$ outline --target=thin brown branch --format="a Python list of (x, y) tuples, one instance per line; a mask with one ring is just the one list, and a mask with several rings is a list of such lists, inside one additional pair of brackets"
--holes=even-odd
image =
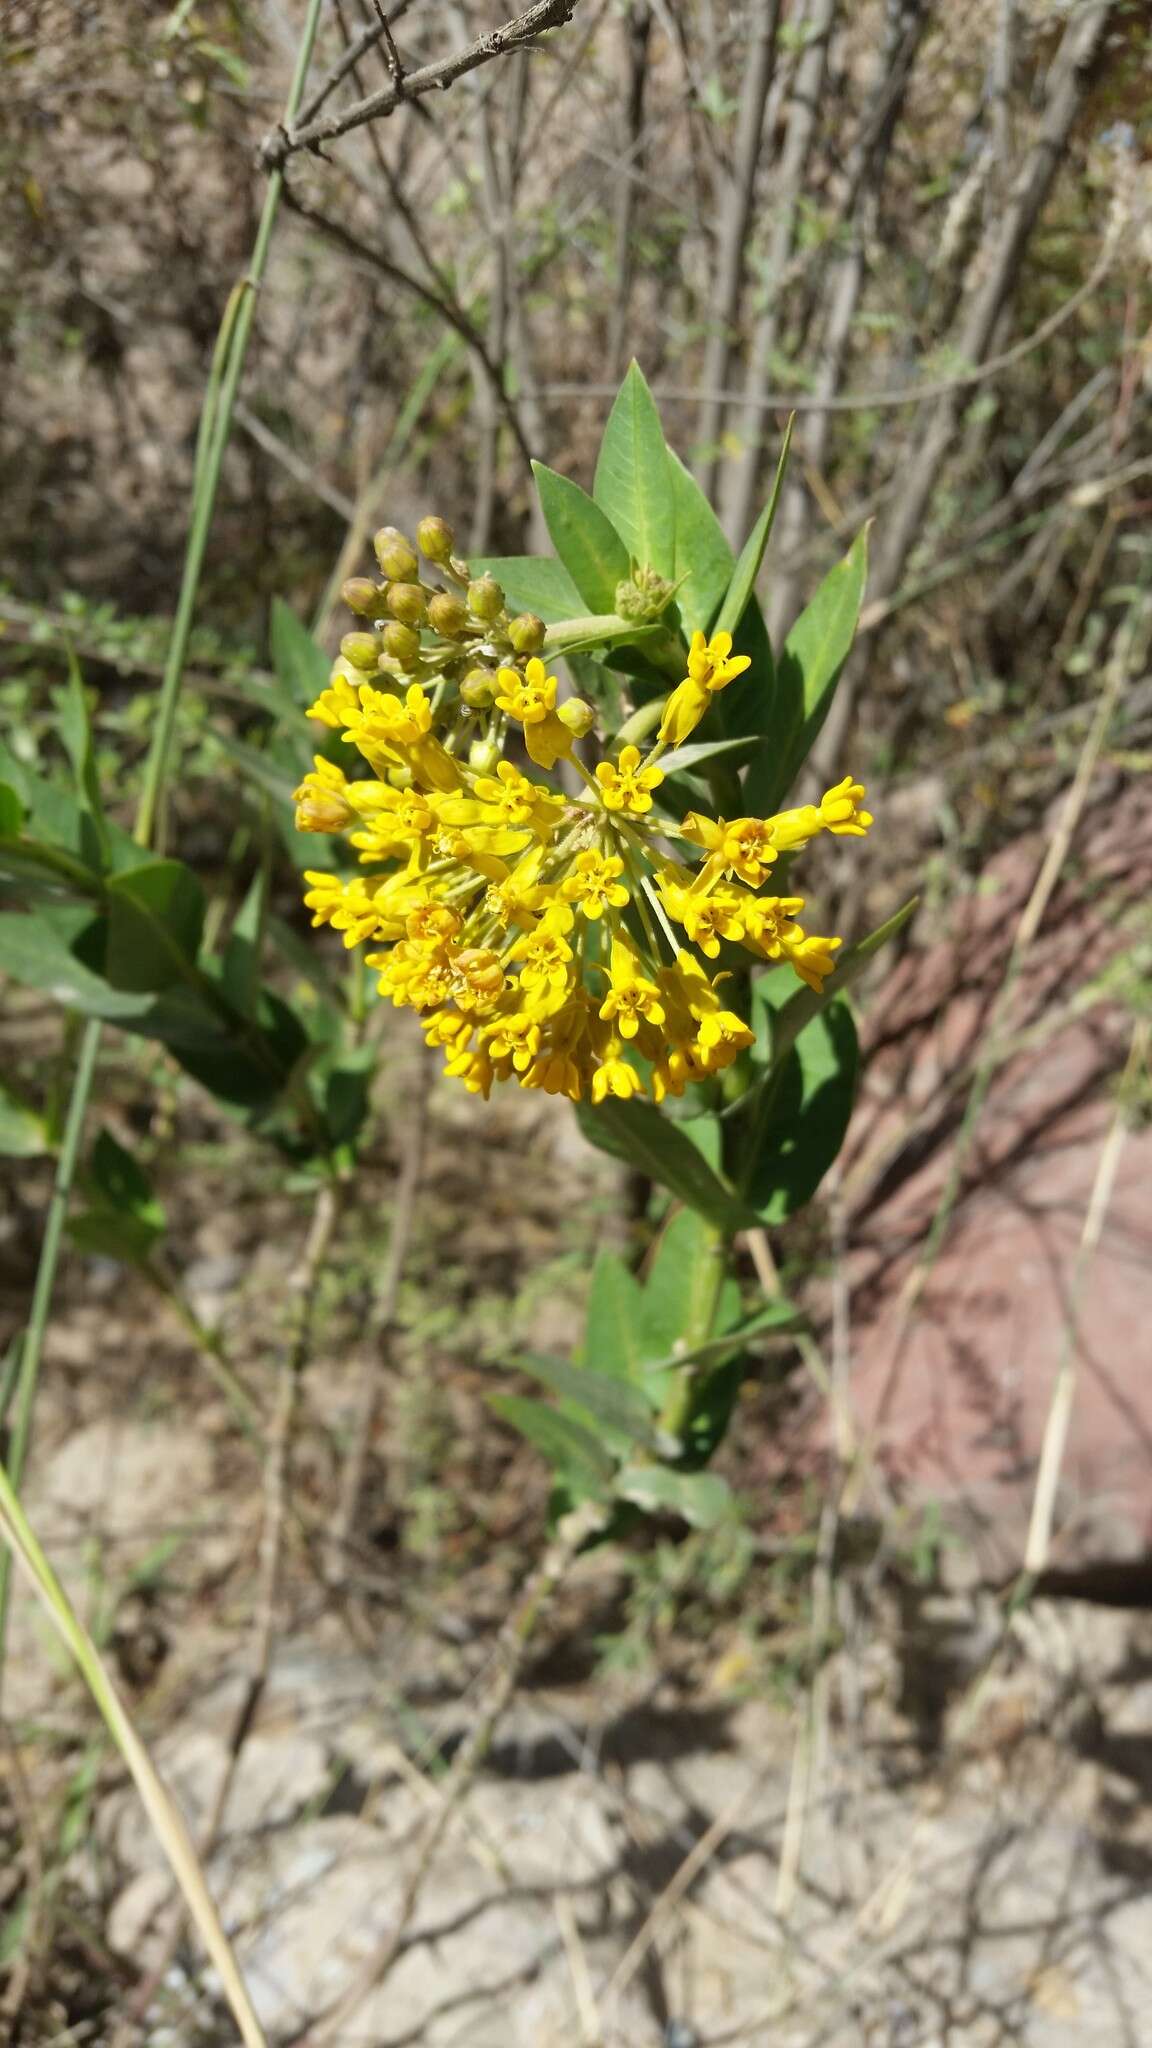
[(307, 221), (347, 251), (424, 302), (458, 333), (472, 351), (490, 383), (506, 418), (526, 468), (530, 469), (531, 455), (515, 405), (505, 389), (499, 365), (493, 361), (484, 339), (465, 310), (453, 298), (443, 297), (397, 263), (383, 251), (365, 242), (342, 224), (308, 205), (286, 183), (283, 202), (296, 216)]
[[(291, 130), (281, 127), (269, 133), (259, 148), (260, 160), (266, 170), (280, 169), (300, 149), (317, 147), (374, 120), (386, 118), (400, 106), (435, 91), (446, 90), (456, 79), (507, 53), (533, 45), (539, 36), (569, 21), (579, 0), (538, 0), (521, 15), (482, 36), (467, 47), (421, 67), (367, 95), (339, 113), (303, 121)], [(379, 22), (369, 40), (367, 29), (358, 41), (353, 58), (349, 51), (341, 58), (342, 75), (385, 34)], [(320, 93), (325, 98), (330, 87), (326, 82)]]

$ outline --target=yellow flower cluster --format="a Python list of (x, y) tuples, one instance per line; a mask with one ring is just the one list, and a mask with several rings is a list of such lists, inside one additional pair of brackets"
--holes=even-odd
[[(593, 718), (581, 700), (557, 701), (557, 682), (536, 654), (521, 656), (490, 620), (476, 620), (469, 654), (494, 652), (498, 664), (487, 688), (454, 682), (451, 647), (402, 664), (382, 652), (375, 683), (343, 655), (309, 714), (334, 730), (370, 773), (359, 778), (319, 755), (296, 793), (298, 827), (305, 831), (347, 835), (365, 872), (352, 879), (308, 870), (306, 902), (316, 924), (332, 924), (349, 947), (367, 943), (381, 993), (421, 1014), (427, 1041), (444, 1049), (447, 1071), (486, 1097), (495, 1079), (596, 1102), (650, 1092), (657, 1102), (728, 1066), (755, 1040), (747, 1022), (724, 1002), (723, 975), (705, 967), (729, 940), (764, 960), (785, 960), (816, 991), (832, 970), (839, 939), (808, 935), (798, 921), (804, 899), (768, 893), (773, 864), (820, 833), (862, 835), (870, 823), (861, 786), (848, 777), (821, 800), (767, 819), (664, 815), (656, 810), (661, 755), (695, 727), (714, 694), (744, 668), (726, 635), (693, 635), (685, 679), (667, 701), (657, 743), (645, 760), (633, 744), (588, 770), (573, 747)], [(510, 738), (521, 743), (531, 765), (546, 771), (567, 760), (574, 794), (549, 788), (506, 756)]]

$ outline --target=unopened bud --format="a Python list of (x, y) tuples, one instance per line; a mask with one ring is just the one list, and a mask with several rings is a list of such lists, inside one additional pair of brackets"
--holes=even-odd
[(583, 699), (575, 696), (567, 699), (557, 707), (558, 716), (567, 729), (577, 738), (582, 738), (590, 731), (595, 721), (595, 712), (593, 707)]
[(381, 593), (371, 578), (356, 577), (346, 580), (341, 587), (341, 598), (346, 607), (358, 615), (365, 617), (379, 616), (382, 609)]
[(375, 534), (373, 544), (381, 572), (387, 579), (405, 582), (415, 577), (418, 571), (418, 558), (409, 541), (398, 529), (386, 525)]
[(635, 566), (630, 577), (617, 584), (615, 594), (615, 609), (619, 615), (631, 621), (652, 621), (658, 618), (667, 607), (675, 592), (675, 586), (649, 566)]
[(427, 615), (428, 601), (425, 592), (418, 583), (399, 581), (390, 583), (387, 589), (385, 601), (389, 614), (406, 625), (415, 627), (423, 623)]
[(375, 635), (367, 632), (351, 632), (343, 636), (340, 643), (340, 654), (358, 670), (373, 672), (377, 669), (380, 651), (380, 644)]
[(397, 764), (388, 768), (386, 778), (389, 786), (399, 791), (404, 791), (412, 788), (414, 779), (411, 767), (405, 764)]
[(509, 623), (508, 633), (512, 646), (518, 654), (531, 655), (539, 652), (543, 646), (546, 632), (545, 624), (538, 616), (524, 612)]
[(486, 708), (492, 703), (497, 680), (493, 672), (482, 667), (478, 667), (469, 671), (460, 684), (460, 697), (465, 704), (474, 709)]
[(445, 563), (451, 558), (455, 538), (451, 527), (440, 517), (433, 515), (421, 519), (416, 530), (417, 544), (427, 559), (437, 563)]
[(501, 760), (501, 751), (493, 740), (477, 739), (472, 744), (469, 750), (469, 766), (477, 775), (492, 775)]
[(382, 637), (384, 653), (403, 666), (408, 667), (417, 660), (420, 652), (420, 639), (418, 633), (406, 625), (394, 620), (384, 628)]
[(428, 605), (428, 620), (433, 629), (444, 638), (452, 639), (461, 638), (470, 624), (467, 609), (459, 600), (444, 593), (440, 593), (432, 597)]
[(496, 620), (504, 608), (505, 597), (501, 586), (491, 577), (486, 575), (471, 582), (468, 587), (467, 598), (469, 608), (475, 617), (485, 623), (490, 623)]

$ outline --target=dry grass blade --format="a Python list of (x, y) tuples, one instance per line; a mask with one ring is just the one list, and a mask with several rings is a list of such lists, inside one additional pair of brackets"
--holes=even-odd
[(266, 2048), (265, 2037), (217, 1911), (185, 1822), (159, 1775), (88, 1632), (78, 1618), (22, 1510), (5, 1470), (0, 1466), (0, 1530), (48, 1616), (77, 1665), (136, 1786), (207, 1953), (218, 1974), (245, 2048)]

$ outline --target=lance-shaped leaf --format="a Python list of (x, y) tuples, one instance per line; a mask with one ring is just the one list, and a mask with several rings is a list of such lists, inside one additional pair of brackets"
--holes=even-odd
[(638, 565), (650, 567), (674, 581), (676, 561), (676, 493), (660, 418), (650, 391), (636, 361), (631, 362), (607, 422), (595, 472), (593, 495)]
[(157, 859), (110, 877), (107, 886), (108, 932), (105, 972), (112, 987), (126, 991), (158, 991), (194, 977), (205, 909), (202, 887), (193, 872), (178, 860)]
[(786, 429), (770, 498), (741, 551), (715, 621), (713, 632), (724, 631), (735, 636), (740, 626), (753, 592), (774, 524), (786, 471), (795, 415), (791, 415)]
[(81, 1249), (137, 1266), (145, 1264), (167, 1227), (164, 1212), (142, 1167), (106, 1129), (99, 1134), (93, 1148), (85, 1183), (90, 1205), (69, 1219), (67, 1232)]
[(584, 1367), (620, 1379), (639, 1379), (644, 1362), (642, 1337), (643, 1293), (637, 1280), (618, 1254), (605, 1250), (597, 1256), (589, 1292), (582, 1352)]
[(865, 527), (844, 559), (830, 572), (790, 632), (777, 660), (772, 708), (772, 728), (757, 759), (750, 765), (745, 786), (745, 802), (752, 815), (768, 815), (782, 803), (825, 721), (855, 633), (866, 584), (868, 531)]
[[(829, 1002), (799, 1031), (783, 1056), (775, 1061), (764, 1101), (756, 1104), (745, 1177), (748, 1196), (766, 1223), (779, 1223), (810, 1200), (840, 1150), (853, 1108), (858, 1064), (858, 1040), (850, 1008), (842, 994)], [(755, 982), (753, 998), (767, 1010), (773, 1023), (790, 996), (791, 972), (786, 967)]]
[(581, 1128), (588, 1140), (640, 1173), (646, 1174), (729, 1235), (752, 1225), (759, 1219), (715, 1175), (690, 1137), (648, 1103), (610, 1099), (599, 1105), (580, 1104), (577, 1113)]
[(296, 715), (314, 701), (327, 685), (331, 668), (331, 660), (281, 598), (273, 598), (270, 622), (270, 645), (278, 691), (280, 708), (290, 716)]
[(601, 507), (574, 482), (536, 461), (532, 466), (546, 524), (558, 557), (571, 576), (584, 604), (597, 614), (608, 614), (615, 610), (617, 585), (630, 577), (629, 551)]
[(474, 558), (470, 564), (475, 575), (490, 575), (502, 586), (510, 612), (532, 612), (549, 624), (567, 620), (584, 611), (586, 603), (563, 564), (552, 557), (517, 556)]
[(620, 1378), (554, 1359), (529, 1354), (517, 1356), (514, 1362), (518, 1368), (547, 1386), (565, 1402), (577, 1406), (583, 1414), (618, 1438), (658, 1454), (663, 1447), (663, 1440), (653, 1423), (650, 1403), (641, 1389)]
[(601, 1497), (610, 1486), (616, 1462), (592, 1431), (561, 1412), (536, 1400), (514, 1395), (494, 1395), (489, 1397), (489, 1404), (495, 1412), (534, 1445), (570, 1486)]
[(675, 539), (674, 580), (678, 586), (677, 601), (684, 628), (689, 637), (695, 630), (709, 631), (730, 583), (734, 560), (732, 550), (707, 497), (675, 452), (668, 449), (668, 468), (675, 504)]
[(615, 1486), (616, 1495), (649, 1513), (672, 1512), (693, 1526), (704, 1529), (713, 1527), (734, 1512), (734, 1498), (727, 1482), (716, 1474), (704, 1472), (684, 1473), (658, 1465), (629, 1467), (618, 1474)]

